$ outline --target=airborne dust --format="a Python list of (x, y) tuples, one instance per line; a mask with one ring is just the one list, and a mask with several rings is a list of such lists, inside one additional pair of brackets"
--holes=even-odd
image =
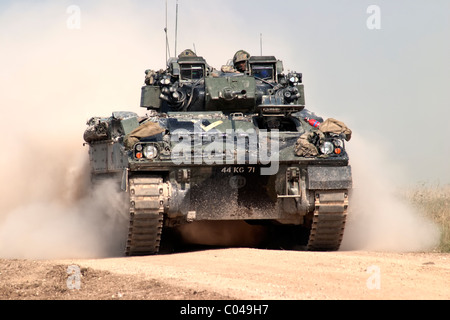
[[(138, 23), (115, 23), (124, 15), (136, 13), (137, 8), (125, 6), (121, 13), (108, 12), (107, 18), (95, 10), (83, 20), (82, 30), (75, 31), (66, 29), (66, 6), (44, 4), (37, 15), (30, 5), (16, 4), (1, 14), (2, 67), (0, 76), (2, 121), (2, 151), (0, 159), (0, 258), (50, 259), (55, 258), (89, 258), (122, 255), (127, 224), (126, 210), (120, 210), (122, 205), (120, 195), (107, 183), (92, 192), (89, 191), (88, 148), (84, 147), (82, 138), (86, 121), (92, 116), (109, 116), (112, 111), (127, 110), (143, 113), (138, 107), (140, 86), (143, 80), (143, 71), (150, 66), (148, 60), (163, 61), (164, 52), (151, 55), (150, 43), (141, 40), (149, 38)], [(354, 127), (355, 137), (350, 143), (355, 185), (352, 210), (343, 244), (344, 249), (364, 249), (406, 251), (431, 249), (439, 238), (436, 228), (395, 197), (390, 185), (390, 174), (380, 167), (380, 161), (365, 158), (364, 142)], [(223, 236), (228, 233), (219, 227), (215, 235)], [(247, 233), (243, 244), (252, 244)], [(165, 44), (159, 37), (155, 43)]]
[(349, 214), (341, 250), (356, 250), (361, 249), (370, 250), (404, 252), (409, 251), (425, 251), (433, 249), (439, 244), (440, 236), (439, 228), (430, 220), (417, 211), (400, 196), (396, 178), (401, 176), (401, 167), (390, 159), (388, 149), (382, 145), (382, 139), (378, 144), (372, 139), (365, 139), (356, 135), (347, 145), (350, 153), (353, 176), (353, 190), (351, 196)]

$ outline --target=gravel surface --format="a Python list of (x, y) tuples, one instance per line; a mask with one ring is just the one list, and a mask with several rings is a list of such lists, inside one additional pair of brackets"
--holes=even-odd
[[(450, 255), (434, 253), (397, 253), (350, 251), (328, 253), (238, 248), (204, 250), (144, 257), (72, 260), (0, 260), (0, 300), (203, 300), (244, 300), (355, 299), (359, 300), (374, 299), (450, 299)], [(71, 275), (67, 271), (76, 270)]]

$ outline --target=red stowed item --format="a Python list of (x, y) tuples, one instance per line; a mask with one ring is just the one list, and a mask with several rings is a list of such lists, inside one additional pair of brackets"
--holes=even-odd
[(313, 119), (305, 118), (305, 121), (309, 123), (312, 126), (316, 128), (319, 128), (321, 123), (318, 121)]

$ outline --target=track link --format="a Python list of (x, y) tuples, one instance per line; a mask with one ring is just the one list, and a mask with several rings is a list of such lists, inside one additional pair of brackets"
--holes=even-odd
[(130, 204), (130, 222), (126, 250), (126, 256), (137, 256), (157, 254), (159, 250), (161, 239), (163, 224), (164, 202), (163, 179), (159, 177), (136, 177), (129, 180)]
[(348, 200), (348, 190), (344, 190), (340, 191), (315, 191), (315, 207), (313, 221), (307, 249), (311, 251), (335, 251), (339, 250), (342, 240), (347, 216)]

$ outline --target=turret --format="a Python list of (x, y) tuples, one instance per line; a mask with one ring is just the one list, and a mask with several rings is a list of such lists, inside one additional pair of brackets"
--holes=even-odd
[(155, 72), (151, 70), (146, 71), (146, 85), (142, 88), (141, 107), (160, 112), (179, 111), (221, 111), (225, 113), (258, 113), (263, 116), (285, 116), (286, 114), (302, 110), (305, 104), (304, 89), (302, 82), (302, 75), (298, 73), (283, 74), (283, 63), (272, 56), (253, 56), (248, 59), (248, 69), (243, 73), (233, 70), (221, 71), (213, 70), (202, 57), (184, 55), (177, 58), (170, 58), (166, 71)]

